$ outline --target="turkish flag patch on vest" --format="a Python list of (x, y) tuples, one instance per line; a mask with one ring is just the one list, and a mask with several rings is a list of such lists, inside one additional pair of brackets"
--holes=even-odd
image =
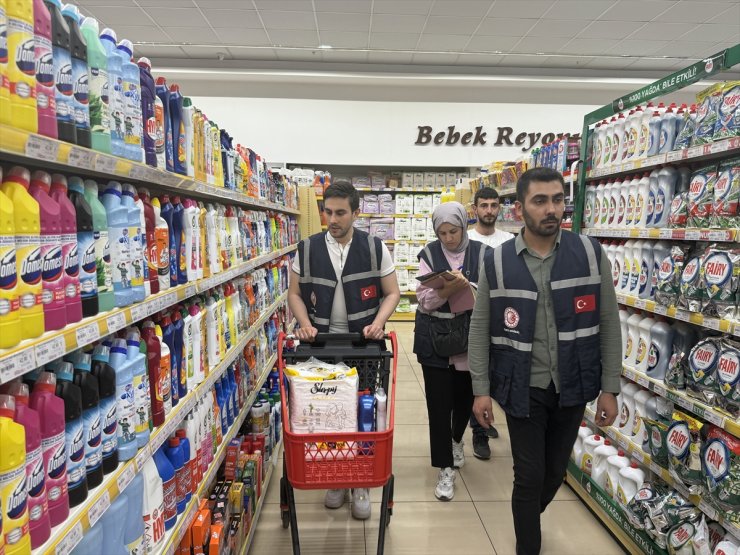
[(375, 298), (377, 298), (377, 289), (375, 285), (372, 285), (361, 289), (361, 298), (363, 301)]
[(594, 294), (590, 294), (574, 298), (574, 303), (575, 313), (591, 312), (596, 310), (596, 299)]

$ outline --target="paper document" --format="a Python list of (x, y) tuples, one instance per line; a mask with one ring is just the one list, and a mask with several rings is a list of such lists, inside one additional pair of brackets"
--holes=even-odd
[(449, 302), (451, 312), (458, 313), (468, 311), (473, 309), (475, 302), (475, 290), (472, 285), (454, 294), (448, 298), (448, 304)]

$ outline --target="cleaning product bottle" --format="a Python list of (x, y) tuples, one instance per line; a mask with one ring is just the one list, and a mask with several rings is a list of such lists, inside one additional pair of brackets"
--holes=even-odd
[(657, 413), (648, 414), (648, 402), (655, 396), (647, 390), (640, 390), (634, 395), (635, 405), (635, 417), (632, 437), (632, 441), (641, 447), (647, 439), (647, 434), (648, 430), (643, 421), (643, 418), (648, 418), (652, 419), (656, 417)]
[(0, 437), (2, 441), (3, 449), (0, 455), (0, 507), (2, 511), (3, 526), (2, 531), (5, 541), (5, 553), (9, 555), (18, 555), (30, 553), (31, 547), (31, 539), (29, 528), (25, 466), (26, 462), (26, 432), (22, 425), (14, 421), (15, 413), (15, 401), (11, 395), (0, 395)]
[(145, 239), (145, 225), (141, 208), (136, 202), (138, 195), (135, 188), (130, 184), (126, 183), (121, 186), (122, 190), (121, 204), (128, 209), (128, 220), (129, 238), (131, 246), (131, 263), (133, 272), (131, 280), (134, 302), (140, 302), (146, 299), (149, 294), (147, 290), (148, 282), (148, 269), (144, 254), (146, 250)]
[(212, 370), (217, 366), (221, 359), (220, 341), (218, 335), (218, 324), (216, 312), (217, 308), (216, 300), (213, 296), (209, 296), (206, 302), (206, 306), (207, 352), (208, 367)]
[(41, 436), (41, 424), (38, 412), (29, 407), (29, 385), (19, 382), (12, 382), (7, 392), (14, 397), (15, 403), (15, 421), (24, 428), (26, 436), (25, 450), (26, 456), (25, 464), (28, 510), (31, 541), (31, 548), (36, 549), (48, 539), (51, 531), (49, 518), (43, 454)]
[(87, 59), (89, 75), (89, 104), (91, 145), (94, 150), (105, 153), (111, 153), (110, 114), (110, 78), (108, 72), (108, 55), (99, 37), (100, 32), (98, 21), (91, 17), (85, 17), (79, 25), (87, 46)]
[(651, 317), (644, 317), (638, 325), (639, 334), (638, 337), (637, 351), (635, 365), (634, 367), (636, 371), (644, 373), (647, 369), (648, 361), (648, 355), (651, 344), (650, 330), (655, 323), (655, 320)]
[(655, 214), (655, 202), (658, 195), (658, 176), (659, 170), (655, 169), (649, 173), (649, 188), (647, 208), (646, 226), (652, 228), (656, 227), (654, 220)]
[(217, 225), (217, 219), (218, 215), (215, 207), (210, 202), (207, 206), (206, 219), (206, 252), (208, 256), (209, 269), (211, 276), (221, 272), (222, 268), (219, 244), (218, 236), (219, 232)]
[(165, 537), (165, 529), (164, 516), (165, 512), (163, 492), (163, 482), (160, 476), (155, 462), (153, 458), (147, 458), (142, 471), (144, 483), (143, 510), (143, 518), (145, 529), (145, 543), (148, 553), (154, 553), (159, 552), (162, 543)]
[(50, 196), (59, 204), (61, 220), (61, 234), (62, 256), (64, 270), (63, 283), (64, 281), (66, 318), (68, 324), (78, 322), (82, 317), (82, 308), (80, 295), (79, 266), (79, 259), (77, 237), (77, 218), (74, 206), (67, 196), (68, 188), (66, 178), (60, 174), (52, 174), (50, 190)]
[(643, 243), (641, 251), (640, 266), (640, 273), (638, 283), (638, 290), (637, 294), (640, 298), (647, 299), (651, 298), (652, 288), (652, 274), (654, 266), (653, 242), (645, 240)]
[(42, 0), (33, 0), (34, 26), (34, 50), (35, 60), (37, 117), (38, 133), (55, 139), (57, 138), (56, 105), (54, 85), (54, 65), (52, 45), (52, 28), (50, 12)]
[(178, 475), (178, 494), (181, 489), (184, 493), (184, 498), (183, 509), (189, 503), (192, 496), (193, 483), (192, 482), (192, 462), (194, 455), (191, 450), (191, 443), (187, 437), (187, 433), (185, 429), (180, 429), (176, 431), (176, 437), (170, 439), (170, 445), (167, 451), (168, 456), (174, 467), (178, 459), (175, 450), (177, 446), (173, 447), (173, 442), (177, 441), (179, 445), (182, 462), (182, 468)]
[(674, 113), (673, 109), (670, 106), (663, 115), (661, 119), (661, 123), (659, 144), (658, 153), (662, 154), (669, 152), (673, 149), (677, 133), (678, 125), (679, 120)]
[(178, 515), (183, 513), (187, 504), (187, 497), (190, 485), (186, 480), (188, 474), (184, 469), (184, 459), (181, 445), (178, 437), (173, 437), (168, 440), (166, 446), (163, 446), (164, 452), (173, 468), (175, 475), (176, 486), (175, 490), (177, 513)]
[(9, 84), (10, 122), (13, 126), (36, 134), (38, 128), (36, 98), (34, 20), (33, 3), (28, 1), (9, 0), (6, 5), (7, 23), (7, 49), (9, 56), (7, 67), (7, 77)]
[[(115, 305), (115, 299), (113, 290), (110, 248), (108, 229), (108, 221), (105, 207), (98, 198), (98, 184), (93, 180), (89, 179), (84, 182), (85, 188), (84, 195), (91, 209), (93, 225), (93, 238), (95, 246), (98, 304), (99, 313), (111, 310)], [(95, 136), (93, 133), (93, 141)]]
[(132, 364), (135, 417), (135, 430), (138, 449), (144, 446), (148, 443), (150, 435), (149, 424), (151, 418), (149, 382), (147, 363), (147, 355), (141, 352), (140, 345), (140, 334), (137, 328), (133, 327), (128, 329), (127, 338), (127, 360)]
[(122, 204), (122, 195), (121, 184), (115, 181), (110, 181), (107, 186), (102, 196), (102, 203), (106, 209), (109, 229), (109, 237), (113, 287), (116, 307), (127, 306), (133, 302), (133, 291), (131, 285), (132, 268), (131, 263), (131, 239), (129, 235), (129, 221), (128, 208)]
[(629, 466), (625, 466), (619, 470), (619, 475), (617, 493), (616, 498), (623, 506), (627, 506), (644, 483), (645, 477), (644, 471), (639, 468), (636, 462), (631, 462)]
[(193, 378), (191, 383), (189, 380), (188, 387), (191, 391), (204, 380), (203, 355), (202, 351), (204, 347), (201, 340), (201, 325), (203, 313), (197, 303), (193, 303), (189, 308), (189, 312), (192, 319), (191, 324), (192, 333), (191, 338), (190, 347), (193, 358)]
[(156, 159), (158, 168), (164, 170), (166, 169), (165, 139), (165, 115), (163, 103), (159, 96), (157, 94), (156, 81), (155, 84), (154, 109), (155, 124), (156, 128), (155, 145)]
[(63, 329), (67, 322), (65, 302), (64, 272), (61, 241), (61, 216), (59, 204), (49, 196), (51, 181), (51, 177), (48, 173), (38, 170), (32, 174), (28, 191), (38, 204), (40, 218), (42, 298), (44, 317), (45, 331)]
[[(19, 343), (21, 339), (18, 292), (17, 287), (18, 281), (17, 277), (15, 235), (14, 208), (12, 202), (6, 195), (0, 192), (0, 311), (0, 348), (4, 349), (12, 347)], [(2, 174), (0, 169), (0, 182), (2, 182)]]
[(620, 432), (627, 437), (631, 437), (634, 427), (634, 421), (635, 409), (634, 396), (640, 389), (639, 385), (632, 383), (630, 383), (621, 390), (622, 399), (622, 408), (618, 426)]
[[(199, 427), (195, 420), (197, 405), (188, 415), (183, 425), (184, 427), (176, 432), (182, 443), (185, 436), (189, 446), (189, 459), (191, 486), (191, 495), (196, 493), (202, 478), (200, 475), (200, 469), (202, 453), (202, 446), (199, 434)], [(184, 431), (184, 436), (179, 433)]]
[[(150, 319), (142, 324), (142, 332), (141, 339), (145, 343), (147, 352), (147, 364), (150, 388), (150, 395), (152, 422), (155, 427), (163, 424), (165, 419), (164, 402), (163, 398), (164, 394), (160, 377), (160, 367), (161, 347), (154, 328), (154, 324)], [(167, 383), (167, 398), (169, 401), (169, 380)]]
[(190, 97), (184, 97), (182, 103), (182, 115), (185, 140), (185, 162), (186, 174), (190, 177), (194, 177), (194, 163), (193, 159), (194, 149), (193, 123), (195, 112)]
[(172, 357), (173, 381), (175, 377), (175, 368), (177, 375), (178, 398), (183, 399), (187, 393), (187, 375), (184, 342), (184, 325), (183, 318), (177, 306), (172, 311), (170, 318), (172, 322), (173, 334), (174, 356)]
[(378, 387), (375, 392), (376, 412), (376, 431), (381, 432), (386, 430), (387, 426), (387, 395), (382, 387)]
[(199, 243), (199, 238), (197, 235), (197, 222), (199, 214), (194, 201), (187, 199), (183, 200), (184, 214), (183, 220), (184, 226), (184, 247), (186, 271), (186, 280), (189, 282), (197, 280), (197, 246)]
[(209, 263), (209, 252), (207, 246), (207, 236), (206, 213), (205, 205), (202, 201), (198, 201), (197, 205), (199, 212), (200, 245), (199, 258), (200, 269), (199, 270), (199, 279), (210, 277), (211, 273)]
[(636, 158), (641, 159), (646, 158), (649, 146), (650, 128), (649, 124), (654, 111), (654, 107), (652, 102), (648, 102), (642, 114), (639, 124), (638, 141)]
[(623, 152), (623, 144), (628, 134), (628, 130), (625, 127), (626, 121), (623, 113), (619, 113), (613, 127), (613, 133), (611, 145), (611, 158), (612, 164), (616, 164), (621, 163)]
[(142, 219), (141, 224), (144, 237), (142, 244), (146, 247), (144, 252), (146, 269), (145, 274), (147, 282), (145, 286), (146, 295), (159, 293), (160, 289), (158, 271), (156, 236), (155, 232), (156, 226), (156, 220), (154, 210), (148, 190), (144, 189), (140, 189), (135, 197), (137, 206), (139, 206)]
[(168, 88), (164, 77), (157, 77), (155, 84), (155, 91), (157, 96), (161, 101), (163, 106), (164, 124), (164, 137), (165, 167), (162, 169), (172, 172), (174, 171), (174, 151), (172, 123), (170, 115), (170, 92)]
[(661, 265), (664, 260), (670, 253), (671, 244), (666, 241), (659, 241), (654, 243), (653, 248), (653, 271), (651, 277), (651, 290), (649, 298), (653, 299), (654, 297)]
[(604, 437), (600, 435), (596, 434), (586, 437), (583, 441), (583, 453), (580, 462), (580, 470), (591, 476), (594, 454), (596, 448), (604, 444)]
[(40, 372), (31, 392), (29, 406), (38, 413), (40, 420), (39, 428), (45, 475), (45, 483), (48, 502), (49, 521), (51, 526), (55, 526), (65, 521), (69, 513), (69, 502), (67, 480), (67, 460), (65, 436), (65, 402), (55, 395), (56, 387), (56, 375), (50, 372)]
[(93, 488), (102, 483), (103, 476), (102, 459), (102, 418), (99, 406), (99, 386), (97, 378), (91, 374), (92, 365), (91, 354), (78, 352), (74, 356), (74, 383), (81, 389), (83, 432), (85, 440), (85, 465), (88, 487)]
[(141, 107), (140, 74), (138, 65), (133, 62), (133, 46), (130, 40), (122, 39), (117, 46), (117, 52), (122, 60), (123, 93), (125, 110), (124, 131), (124, 139), (126, 146), (126, 158), (139, 162), (143, 161), (142, 138), (142, 116)]
[(157, 155), (156, 150), (157, 130), (157, 126), (155, 114), (155, 100), (156, 96), (154, 79), (151, 74), (151, 63), (148, 58), (143, 57), (138, 60), (141, 96), (142, 132), (142, 143), (144, 151), (144, 160), (146, 164), (153, 167), (157, 167)]
[[(106, 555), (130, 555), (129, 550), (124, 542), (124, 536), (127, 530), (127, 517), (129, 510), (127, 506), (128, 501), (125, 491), (111, 502), (110, 506), (100, 518), (103, 530), (103, 539), (100, 546), (105, 546), (105, 551)], [(139, 516), (141, 516), (141, 509), (139, 509)]]
[(79, 386), (73, 383), (73, 363), (65, 362), (56, 363), (54, 370), (57, 378), (56, 389), (56, 395), (64, 400), (65, 412), (65, 434), (67, 461), (68, 493), (70, 507), (75, 507), (86, 500), (88, 492), (88, 486), (86, 477), (85, 456), (85, 439), (82, 418), (82, 395)]
[(172, 130), (173, 160), (174, 171), (179, 174), (183, 175), (187, 175), (186, 160), (186, 141), (182, 110), (183, 101), (183, 97), (177, 84), (170, 85), (170, 95), (169, 114), (171, 122)]
[(94, 237), (94, 230), (92, 209), (84, 195), (85, 191), (83, 180), (79, 177), (74, 176), (69, 178), (69, 198), (74, 206), (77, 220), (77, 236), (79, 259), (79, 269), (80, 291), (83, 317), (95, 316), (99, 310), (97, 285), (96, 247)]
[(133, 386), (133, 369), (127, 358), (127, 343), (125, 339), (117, 338), (112, 341), (110, 352), (109, 363), (116, 373), (116, 389), (118, 425), (117, 430), (119, 461), (125, 461), (133, 458), (137, 450), (137, 443), (135, 429), (135, 404)]
[(42, 291), (42, 261), (40, 251), (40, 221), (38, 204), (28, 192), (30, 173), (27, 169), (15, 165), (4, 177), (0, 190), (12, 202), (15, 227), (16, 259), (16, 271), (19, 278), (17, 290), (20, 307), (19, 311), (21, 339), (39, 337), (44, 331), (44, 315), (41, 301)]
[(173, 407), (179, 403), (179, 356), (180, 352), (175, 347), (175, 339), (174, 328), (170, 316), (165, 313), (160, 320), (160, 324), (162, 331), (162, 340), (167, 346), (167, 359), (169, 363), (169, 372), (171, 380), (171, 386), (170, 393)]
[(600, 487), (604, 489), (606, 484), (608, 464), (608, 458), (614, 455), (618, 454), (618, 450), (612, 445), (609, 439), (605, 439), (603, 444), (597, 447), (594, 451), (591, 476), (592, 480)]
[(186, 269), (186, 256), (185, 252), (186, 248), (184, 230), (184, 209), (179, 196), (172, 197), (173, 215), (172, 219), (173, 223), (176, 248), (177, 283), (182, 284), (188, 281)]
[[(144, 517), (142, 513), (144, 506), (144, 480), (143, 473), (139, 472), (134, 477), (124, 492), (126, 509), (125, 528), (123, 542), (127, 547), (126, 554), (139, 554), (143, 555), (146, 551)], [(118, 524), (120, 527), (120, 519)]]
[(655, 212), (653, 220), (655, 227), (666, 227), (668, 223), (668, 219), (670, 215), (670, 205), (675, 193), (675, 189), (678, 178), (678, 172), (673, 166), (664, 166), (658, 173), (658, 192), (656, 198)]
[(160, 346), (160, 365), (159, 380), (163, 403), (165, 417), (171, 410), (173, 405), (172, 400), (171, 358), (169, 346), (164, 340), (162, 328), (158, 324), (155, 328), (155, 333), (158, 339)]
[(632, 368), (636, 365), (638, 341), (639, 339), (639, 330), (638, 326), (643, 317), (639, 314), (632, 314), (627, 321), (628, 333), (624, 364)]
[(79, 27), (79, 9), (70, 3), (63, 6), (62, 14), (70, 30), (70, 48), (72, 60), (72, 71), (74, 119), (77, 130), (77, 144), (89, 148), (91, 147), (89, 103), (89, 78), (87, 60), (87, 45)]
[(644, 172), (638, 183), (638, 188), (636, 198), (635, 211), (633, 221), (633, 225), (642, 228), (646, 227), (647, 219), (647, 209), (650, 186), (649, 172)]
[(161, 215), (167, 224), (169, 235), (169, 260), (170, 286), (173, 287), (178, 284), (178, 277), (179, 249), (177, 242), (174, 224), (174, 208), (171, 203), (168, 195), (161, 196)]
[(126, 157), (127, 149), (124, 133), (124, 126), (126, 114), (122, 60), (117, 51), (117, 37), (115, 31), (109, 28), (104, 28), (99, 37), (107, 57), (107, 68), (109, 80), (109, 86), (108, 91), (111, 145), (111, 153), (117, 156)]
[(171, 529), (174, 525), (176, 521), (178, 513), (177, 500), (177, 482), (174, 469), (170, 461), (165, 453), (165, 447), (163, 444), (153, 455), (153, 459), (162, 482), (162, 486), (164, 502), (164, 518), (165, 530)]
[(74, 144), (77, 142), (76, 127), (74, 118), (73, 83), (70, 29), (62, 13), (62, 6), (60, 0), (44, 0), (51, 19), (51, 37), (53, 57), (54, 74), (56, 122), (58, 139)]
[(617, 498), (617, 490), (619, 482), (619, 474), (622, 468), (629, 466), (630, 462), (628, 457), (625, 456), (624, 452), (620, 448), (616, 454), (607, 458), (607, 472), (604, 489), (609, 496), (616, 500)]
[(104, 539), (104, 531), (102, 521), (100, 520), (91, 528), (85, 534), (81, 540), (71, 552), (70, 555), (95, 555), (99, 554), (101, 545), (103, 545)]
[(674, 331), (666, 322), (659, 321), (654, 323), (650, 331), (651, 342), (646, 373), (650, 377), (659, 380), (663, 380), (672, 354), (673, 335)]
[(192, 324), (194, 318), (191, 316), (187, 306), (183, 306), (179, 310), (183, 323), (183, 372), (186, 383), (185, 389), (190, 392), (194, 386), (194, 364), (193, 339), (194, 332)]
[[(0, 0), (0, 28), (5, 29), (2, 36), (2, 40), (0, 43), (0, 124), (6, 125), (10, 125), (10, 104), (9, 100), (10, 96), (9, 87), (6, 77), (8, 73), (7, 27), (7, 21), (6, 0)], [(0, 546), (4, 545), (4, 540), (0, 536)]]
[(95, 346), (92, 356), (92, 375), (98, 379), (99, 399), (99, 408), (102, 421), (102, 465), (104, 474), (108, 474), (116, 470), (118, 463), (118, 427), (116, 385), (116, 371), (109, 365), (110, 347), (102, 343)]
[(152, 252), (151, 257), (155, 262), (157, 270), (158, 283), (159, 290), (164, 291), (170, 287), (169, 243), (169, 228), (167, 223), (161, 215), (161, 207), (159, 199), (155, 197), (150, 200), (153, 209), (155, 222), (154, 237), (156, 252)]

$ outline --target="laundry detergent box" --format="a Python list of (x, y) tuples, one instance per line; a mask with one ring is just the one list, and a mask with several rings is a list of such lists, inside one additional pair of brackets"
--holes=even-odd
[(437, 188), (448, 187), (454, 187), (456, 183), (456, 173), (454, 172), (449, 172), (445, 174), (445, 180), (444, 185), (441, 185)]
[(396, 194), (396, 202), (395, 213), (399, 214), (410, 215), (414, 213), (414, 194)]
[(409, 273), (406, 268), (396, 269), (396, 273), (400, 292), (407, 292), (410, 290)]
[(428, 215), (432, 213), (433, 209), (433, 196), (428, 194), (415, 194), (414, 197), (414, 214), (421, 214)]
[(433, 172), (424, 172), (423, 177), (423, 183), (422, 187), (425, 189), (433, 189), (435, 186), (436, 174)]
[(446, 178), (447, 174), (443, 172), (438, 172), (435, 176), (435, 188), (440, 189), (438, 188), (442, 188), (446, 186)]
[[(441, 203), (441, 197), (442, 195), (440, 193), (436, 193), (432, 195), (432, 211), (438, 207)], [(453, 185), (454, 187), (454, 182)]]
[(394, 232), (396, 240), (400, 240), (407, 241), (411, 239), (412, 225), (411, 218), (395, 218), (395, 228)]

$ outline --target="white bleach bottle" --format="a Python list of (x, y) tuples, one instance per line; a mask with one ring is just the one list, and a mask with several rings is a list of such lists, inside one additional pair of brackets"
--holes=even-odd
[(607, 227), (612, 228), (617, 227), (617, 214), (621, 191), (622, 183), (621, 178), (614, 181), (611, 189), (609, 201)]
[(584, 225), (588, 228), (595, 227), (595, 211), (596, 189), (597, 185), (592, 182), (587, 185), (586, 189), (584, 207)]
[(616, 121), (616, 116), (613, 116), (607, 125), (605, 134), (604, 147), (602, 155), (603, 163), (603, 167), (607, 168), (612, 166), (614, 162), (612, 158), (612, 145), (614, 138), (614, 128)]
[(594, 206), (595, 219), (594, 217), (595, 224), (594, 227), (602, 227), (601, 220), (602, 222), (602, 205), (604, 201), (604, 194), (606, 186), (606, 181), (601, 180), (596, 188), (596, 192)]
[(597, 434), (586, 437), (583, 441), (583, 450), (579, 466), (582, 471), (591, 476), (594, 455), (595, 449), (604, 443), (604, 437), (598, 434)]
[(612, 264), (612, 271), (613, 283), (616, 291), (620, 292), (622, 269), (624, 262), (624, 242), (617, 242), (615, 249), (614, 258)]
[(652, 276), (654, 265), (654, 259), (653, 242), (649, 240), (644, 240), (641, 251), (640, 271), (638, 283), (638, 290), (637, 294), (640, 298), (645, 299), (651, 298), (652, 288)]
[(643, 418), (654, 418), (658, 416), (653, 407), (653, 415), (648, 414), (648, 403), (654, 395), (647, 390), (641, 390), (634, 395), (635, 403), (634, 424), (633, 426), (632, 441), (641, 447), (647, 437), (646, 432), (647, 429), (643, 422)]
[(659, 380), (663, 380), (672, 354), (673, 335), (674, 331), (672, 327), (665, 322), (659, 321), (654, 323), (650, 331), (651, 341), (650, 350), (648, 354), (648, 363), (646, 373), (648, 377)]
[(628, 334), (626, 347), (624, 364), (632, 368), (636, 365), (637, 349), (639, 337), (639, 329), (638, 327), (643, 318), (640, 314), (635, 313), (630, 316), (627, 321)]
[(625, 242), (623, 248), (623, 258), (620, 282), (618, 291), (619, 293), (628, 294), (629, 290), (630, 278), (632, 262), (632, 252), (635, 241), (631, 239)]
[(640, 387), (636, 384), (630, 383), (622, 389), (622, 396), (623, 400), (621, 413), (620, 415), (618, 428), (621, 433), (627, 437), (631, 437), (634, 426), (635, 400), (634, 396), (640, 391)]
[(611, 147), (612, 150), (611, 157), (612, 164), (616, 164), (621, 163), (622, 145), (627, 135), (627, 131), (625, 127), (626, 121), (625, 117), (623, 113), (619, 113), (615, 122), (614, 123)]
[(628, 331), (627, 323), (630, 316), (629, 311), (623, 308), (619, 310), (620, 327), (621, 331), (622, 345), (622, 353), (623, 359), (626, 358), (627, 347)]
[(648, 355), (651, 344), (651, 328), (657, 322), (651, 317), (644, 317), (638, 325), (638, 341), (635, 365), (635, 370), (639, 372), (646, 373), (648, 362)]
[(645, 171), (638, 181), (638, 189), (636, 197), (635, 212), (633, 220), (636, 227), (643, 228), (647, 227), (648, 207), (650, 188), (650, 182), (649, 173)]
[(611, 443), (609, 439), (605, 439), (604, 443), (595, 449), (591, 475), (592, 479), (597, 485), (603, 489), (605, 488), (607, 475), (609, 457), (616, 455), (618, 451)]
[(641, 239), (633, 242), (631, 253), (630, 270), (630, 274), (627, 293), (632, 296), (637, 296), (639, 291), (639, 284), (642, 249), (644, 243)]
[(627, 211), (626, 214), (626, 226), (631, 227), (635, 226), (638, 218), (637, 207), (640, 179), (639, 175), (633, 175), (629, 183)]
[(630, 178), (626, 177), (620, 182), (619, 193), (619, 197), (617, 207), (617, 211), (615, 219), (616, 226), (614, 227), (622, 228), (626, 227), (626, 216), (629, 197), (629, 190)]
[(583, 449), (583, 440), (593, 434), (585, 421), (582, 421), (579, 427), (577, 436), (572, 450), (571, 457), (573, 461), (580, 465), (580, 461), (582, 457)]
[(624, 506), (628, 505), (638, 491), (642, 486), (645, 480), (645, 474), (643, 470), (639, 468), (636, 462), (632, 462), (629, 466), (620, 469), (617, 496), (618, 501)]
[(649, 124), (654, 108), (652, 102), (648, 102), (642, 114), (638, 136), (638, 144), (636, 152), (636, 158), (641, 159), (646, 158), (648, 150), (650, 129)]
[(616, 454), (607, 458), (607, 472), (604, 490), (612, 499), (616, 499), (617, 491), (619, 480), (619, 473), (621, 469), (627, 467), (630, 463), (629, 459), (625, 455), (621, 448)]

